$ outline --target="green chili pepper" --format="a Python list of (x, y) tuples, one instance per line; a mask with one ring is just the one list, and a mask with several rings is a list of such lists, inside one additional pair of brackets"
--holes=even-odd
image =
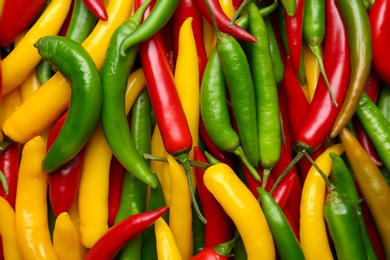
[(390, 87), (387, 85), (383, 84), (381, 87), (381, 89), (378, 97), (377, 104), (378, 107), (381, 111), (384, 116), (387, 120), (388, 121), (390, 121)]
[(263, 188), (260, 187), (256, 189), (259, 194), (259, 200), (260, 202), (275, 242), (281, 260), (282, 259), (305, 259), (303, 252), (297, 239), (289, 223), (282, 210), (272, 196)]
[(274, 74), (268, 38), (268, 34), (265, 23), (262, 17), (259, 13), (256, 5), (253, 1), (248, 4), (248, 10), (250, 30), (251, 34), (258, 40), (257, 43), (250, 43), (251, 68), (255, 93), (256, 103), (257, 126), (258, 134), (259, 148), (260, 164), (263, 169), (263, 177), (262, 186), (265, 187), (271, 169), (275, 166), (279, 159), (281, 151), (281, 126), (277, 87)]
[(338, 192), (343, 196), (354, 206), (358, 220), (360, 228), (362, 238), (364, 242), (365, 250), (367, 254), (367, 259), (378, 259), (369, 237), (365, 224), (363, 216), (361, 213), (361, 207), (359, 203), (360, 199), (354, 183), (353, 177), (343, 159), (338, 155), (334, 153), (329, 154), (332, 160), (332, 166), (331, 179), (335, 186)]
[(152, 0), (148, 0), (138, 9), (130, 19), (117, 28), (112, 37), (108, 48), (106, 57), (101, 70), (101, 75), (103, 95), (101, 114), (102, 127), (108, 143), (111, 148), (113, 153), (128, 171), (141, 180), (152, 187), (156, 187), (157, 179), (156, 175), (152, 174), (143, 158), (138, 152), (134, 143), (128, 123), (125, 108), (125, 94), (128, 77), (135, 60), (138, 50), (137, 46), (129, 48), (126, 52), (127, 56), (121, 56), (120, 51), (120, 46), (123, 39), (137, 28), (142, 18), (143, 13)]
[(38, 64), (36, 67), (36, 71), (38, 80), (41, 85), (42, 85), (47, 81), (50, 79), (53, 74), (52, 65), (44, 60), (42, 59)]
[(42, 163), (42, 170), (45, 172), (53, 172), (71, 159), (79, 152), (90, 136), (98, 123), (102, 97), (100, 77), (95, 64), (88, 52), (78, 43), (68, 38), (60, 36), (44, 36), (33, 45), (38, 49), (39, 54), (46, 60), (58, 68), (59, 70), (71, 83), (72, 92), (68, 111), (68, 115), (58, 136), (47, 153)]

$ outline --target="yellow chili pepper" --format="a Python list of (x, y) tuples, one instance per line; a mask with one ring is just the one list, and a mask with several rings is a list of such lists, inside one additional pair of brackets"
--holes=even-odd
[(75, 228), (77, 236), (77, 240), (79, 248), (80, 255), (83, 256), (88, 252), (88, 249), (82, 245), (80, 235), (80, 227), (79, 214), (78, 203), (78, 199), (76, 199), (69, 210), (69, 216)]
[(15, 217), (17, 241), (24, 260), (25, 259), (57, 259), (51, 240), (48, 223), (47, 192), (48, 185), (47, 182), (47, 175), (41, 171), (41, 164), (46, 152), (46, 143), (41, 136), (36, 136), (27, 142), (23, 147), (19, 172), (15, 208)]
[(203, 177), (205, 186), (213, 195), (233, 221), (242, 239), (249, 260), (256, 259), (275, 259), (275, 248), (271, 232), (266, 219), (259, 203), (245, 184), (240, 180), (236, 174), (228, 165), (222, 163), (218, 163), (207, 168)]
[(346, 127), (338, 134), (344, 146), (347, 157), (357, 181), (360, 189), (372, 215), (379, 232), (386, 254), (388, 260), (390, 256), (390, 188), (381, 172), (361, 145), (350, 131)]
[(33, 69), (28, 75), (24, 81), (22, 82), (20, 86), (19, 85), (22, 101), (23, 103), (27, 98), (27, 97), (38, 89), (41, 85), (40, 83), (35, 69)]
[(236, 11), (231, 0), (219, 0), (221, 7), (225, 14), (230, 18), (232, 18), (234, 15)]
[(160, 218), (154, 223), (156, 240), (157, 255), (159, 260), (181, 260), (182, 258), (181, 256), (174, 237), (171, 230), (168, 225), (163, 218)]
[(2, 100), (0, 104), (0, 126), (2, 126), (5, 121), (13, 112), (19, 108), (22, 102), (20, 90), (20, 88), (17, 88), (12, 91), (6, 95), (2, 97)]
[[(200, 94), (198, 58), (195, 40), (192, 28), (192, 17), (185, 20), (181, 26), (179, 33), (178, 53), (175, 71), (175, 84), (187, 121), (191, 134), (193, 142), (193, 147), (198, 146), (199, 134), (198, 127), (199, 129), (200, 103), (199, 99)], [(196, 186), (195, 170), (192, 166), (191, 171), (192, 181), (194, 191)], [(193, 161), (194, 155), (193, 148), (189, 154), (189, 159)]]
[(95, 243), (108, 229), (108, 206), (109, 180), (110, 164), (112, 157), (112, 152), (106, 140), (100, 122), (87, 142), (81, 174), (78, 198), (81, 241), (86, 248), (91, 248)]
[[(68, 107), (71, 91), (70, 85), (60, 72), (57, 72), (44, 84), (27, 99), (4, 123), (3, 131), (8, 137), (17, 142), (23, 143), (44, 130), (58, 118)], [(110, 38), (118, 26), (128, 19), (131, 13), (132, 7), (132, 1), (124, 0), (111, 0), (107, 8), (107, 13), (110, 18), (106, 21), (99, 20), (93, 31), (82, 44), (91, 56), (95, 63), (99, 70), (103, 63)]]
[(130, 74), (128, 78), (127, 86), (125, 94), (125, 108), (126, 114), (128, 114), (134, 102), (138, 96), (141, 91), (143, 90), (146, 85), (146, 82), (144, 74), (142, 67), (141, 67)]
[(184, 170), (172, 156), (168, 155), (167, 160), (168, 158), (169, 169), (171, 184), (171, 201), (169, 209), (169, 225), (178, 248), (183, 259), (189, 259), (193, 254), (192, 217), (191, 198), (186, 176)]
[(27, 76), (35, 67), (39, 62), (41, 58), (33, 44), (40, 38), (47, 35), (54, 35), (58, 34), (69, 11), (71, 3), (71, 0), (54, 0), (56, 1), (51, 1), (37, 21), (25, 35), (21, 41), (11, 52), (7, 57), (5, 57), (2, 64), (3, 68), (3, 95), (8, 93), (20, 85)]
[(15, 214), (14, 210), (8, 202), (2, 197), (0, 197), (0, 234), (3, 246), (3, 251), (4, 259), (21, 260), (22, 257), (17, 244), (15, 229)]
[(216, 44), (216, 36), (215, 31), (212, 25), (203, 17), (202, 19), (203, 21), (203, 33), (205, 49), (207, 57), (209, 57), (209, 56), (211, 52), (214, 48)]
[(79, 248), (78, 240), (76, 230), (72, 222), (68, 213), (63, 211), (56, 219), (53, 234), (53, 243), (54, 249), (59, 260), (63, 259), (64, 260), (70, 259), (75, 260), (82, 260), (83, 258), (80, 253)]
[[(324, 205), (326, 184), (323, 178), (313, 165), (310, 169), (303, 185), (300, 208), (300, 239), (301, 245), (305, 258), (309, 260), (333, 259), (333, 256), (330, 247), (326, 230), (326, 225), (323, 214), (323, 209)], [(343, 144), (335, 144), (328, 148), (316, 158), (315, 162), (325, 175), (329, 176), (332, 166), (332, 161), (329, 155), (332, 152), (341, 155), (344, 151)]]
[(318, 63), (313, 53), (307, 45), (306, 42), (303, 46), (304, 56), (304, 66), (306, 73), (306, 77), (307, 83), (306, 83), (308, 91), (308, 100), (310, 104), (312, 100), (315, 92), (315, 91), (320, 73), (320, 69), (319, 68)]

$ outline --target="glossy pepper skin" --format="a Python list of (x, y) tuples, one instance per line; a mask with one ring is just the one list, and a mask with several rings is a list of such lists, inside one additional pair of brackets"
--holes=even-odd
[(34, 20), (39, 14), (45, 6), (47, 0), (27, 1), (23, 0), (19, 1), (9, 0), (5, 0), (2, 9), (2, 13), (0, 17), (0, 46), (5, 48), (9, 46), (13, 42), (17, 36), (29, 27)]
[(16, 143), (14, 143), (9, 146), (3, 151), (1, 152), (0, 157), (0, 170), (4, 175), (7, 181), (8, 189), (8, 194), (5, 193), (4, 189), (0, 185), (0, 196), (4, 198), (11, 206), (13, 208), (15, 207), (15, 203), (17, 190), (17, 184), (19, 172), (20, 154), (20, 146)]
[(102, 0), (83, 0), (83, 2), (94, 15), (101, 20), (106, 21), (107, 21), (108, 17), (107, 11)]

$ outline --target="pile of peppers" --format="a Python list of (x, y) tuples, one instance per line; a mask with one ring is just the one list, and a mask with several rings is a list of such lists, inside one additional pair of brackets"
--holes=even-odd
[(387, 63), (390, 57), (390, 0), (35, 0), (0, 0), (0, 259), (130, 259), (134, 260), (279, 259), (390, 259), (390, 67)]

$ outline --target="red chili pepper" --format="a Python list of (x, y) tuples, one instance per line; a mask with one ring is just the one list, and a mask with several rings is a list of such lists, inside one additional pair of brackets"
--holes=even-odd
[[(62, 166), (57, 170), (53, 172), (48, 175), (49, 195), (49, 199), (51, 203), (53, 210), (54, 214), (57, 216), (63, 212), (68, 212), (76, 198), (78, 193), (79, 184), (85, 149), (83, 147), (74, 158)], [(47, 150), (49, 149), (58, 135), (65, 121), (67, 115), (66, 111), (56, 122), (51, 129), (48, 137), (47, 146)]]
[[(232, 36), (238, 39), (251, 42), (257, 42), (256, 38), (254, 37), (248, 32), (236, 24), (233, 24), (231, 28), (229, 25), (230, 19), (224, 12), (218, 0), (209, 0), (208, 2), (212, 10), (216, 20), (217, 25), (219, 30)], [(194, 0), (195, 3), (199, 10), (202, 14), (205, 19), (211, 24), (213, 23), (210, 13), (206, 5), (203, 0)]]
[[(191, 178), (190, 167), (188, 159), (189, 153), (192, 148), (192, 137), (182, 105), (178, 94), (176, 88), (173, 75), (168, 62), (167, 55), (160, 32), (158, 32), (147, 40), (140, 43), (140, 55), (151, 103), (156, 117), (156, 121), (159, 127), (164, 145), (167, 152), (180, 161), (184, 168), (186, 173), (192, 199), (195, 210), (199, 218), (204, 222), (206, 222), (197, 206)], [(143, 19), (144, 21), (151, 12), (150, 5), (144, 14)], [(138, 0), (134, 3), (139, 6), (142, 0)]]
[(191, 256), (190, 260), (228, 260), (232, 256), (232, 252), (236, 243), (240, 237), (238, 236), (237, 236), (232, 239), (228, 241), (219, 244), (212, 247), (206, 247), (203, 249), (198, 253), (192, 257)]
[[(207, 248), (215, 246), (219, 244), (227, 241), (233, 238), (235, 229), (234, 223), (231, 219), (226, 213), (218, 201), (214, 197), (208, 189), (204, 186), (203, 180), (204, 170), (199, 168), (195, 168), (195, 173), (197, 185), (197, 189), (202, 208), (202, 211), (207, 221), (207, 222), (204, 226), (204, 247)], [(194, 147), (194, 160), (203, 162), (207, 162), (207, 160), (199, 147)]]
[(124, 245), (137, 235), (141, 233), (145, 230), (150, 226), (168, 210), (167, 205), (156, 210), (145, 212), (138, 213), (130, 216), (117, 223), (108, 230), (91, 248), (84, 257), (84, 260), (105, 259), (114, 259), (115, 256)]
[(297, 224), (293, 218), (291, 214), (291, 210), (288, 208), (286, 207), (282, 209), (282, 210), (292, 229), (294, 234), (298, 241), (300, 240), (299, 231), (299, 223)]
[(242, 4), (243, 0), (233, 0), (232, 2), (234, 9), (236, 9), (237, 10), (241, 4)]
[(15, 208), (15, 203), (17, 187), (18, 175), (19, 169), (20, 155), (20, 151), (18, 143), (13, 143), (6, 148), (0, 155), (0, 171), (3, 173), (8, 185), (8, 193), (6, 195), (2, 185), (0, 185), (0, 196), (6, 199), (13, 208)]
[(177, 54), (175, 53), (174, 44), (173, 31), (172, 24), (172, 20), (169, 20), (160, 30), (160, 34), (162, 38), (164, 46), (165, 51), (166, 51), (170, 68), (173, 74), (175, 73), (176, 62)]
[[(251, 173), (245, 165), (241, 162), (240, 163), (240, 164), (242, 168), (246, 182), (247, 185), (249, 189), (256, 198), (258, 198), (259, 194), (258, 193), (257, 188), (262, 187), (262, 182), (255, 179)], [(266, 185), (265, 190), (269, 192), (273, 186), (275, 182), (274, 178), (270, 175), (268, 178)], [(256, 169), (262, 180), (263, 178), (263, 169), (260, 167), (256, 168)]]
[(281, 208), (284, 208), (289, 196), (293, 185), (297, 178), (297, 174), (287, 174), (278, 185), (272, 193), (272, 196), (277, 203)]
[[(291, 128), (289, 120), (289, 116), (288, 101), (288, 97), (286, 91), (284, 91), (284, 87), (282, 87), (278, 89), (279, 110), (280, 109), (281, 120), (283, 132), (282, 131), (283, 136), (283, 140), (282, 144), (287, 150), (291, 158), (293, 150), (292, 144), (294, 143), (292, 141)], [(284, 83), (282, 82), (282, 84), (286, 84)]]
[(5, 48), (11, 44), (15, 40), (16, 36), (26, 30), (37, 17), (40, 13), (46, 4), (46, 0), (38, 0), (34, 1), (26, 0), (4, 0), (3, 10), (0, 19), (0, 46)]
[(115, 156), (113, 156), (110, 167), (109, 180), (109, 186), (108, 205), (109, 209), (108, 214), (108, 224), (110, 227), (114, 224), (121, 200), (122, 192), (122, 186), (125, 174), (125, 168), (118, 160)]
[(285, 10), (284, 15), (286, 27), (286, 31), (288, 44), (294, 70), (294, 71), (298, 72), (300, 69), (302, 50), (303, 46), (302, 41), (303, 16), (304, 12), (305, 0), (296, 0), (296, 10), (293, 16), (289, 16)]
[(324, 79), (320, 77), (317, 85), (316, 90), (309, 108), (301, 127), (294, 146), (299, 151), (304, 150), (309, 153), (318, 148), (325, 140), (330, 133), (347, 93), (351, 71), (350, 56), (350, 51), (347, 30), (341, 13), (337, 5), (331, 1), (326, 1), (326, 21), (327, 35), (324, 41), (324, 49), (323, 60), (324, 66), (336, 103), (341, 104), (336, 107), (330, 95)]
[(101, 20), (106, 21), (108, 20), (108, 16), (106, 8), (102, 0), (83, 0), (83, 2), (87, 7), (97, 18)]
[(390, 43), (390, 2), (386, 0), (376, 0), (374, 4), (369, 12), (369, 17), (371, 30), (372, 44), (372, 65), (374, 69), (380, 78), (388, 84), (390, 84), (390, 67), (388, 61), (390, 58), (390, 52), (388, 51), (388, 47)]

